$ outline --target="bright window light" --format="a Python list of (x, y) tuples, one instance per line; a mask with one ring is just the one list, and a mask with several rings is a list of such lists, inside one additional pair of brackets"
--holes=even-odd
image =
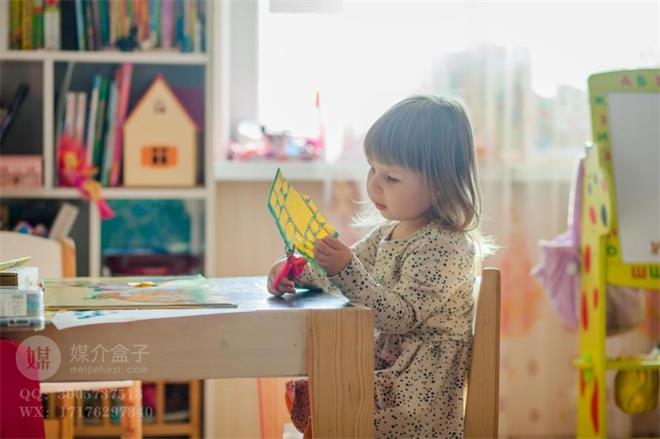
[(660, 66), (660, 7), (657, 1), (421, 1), (357, 1), (343, 0), (337, 14), (271, 12), (267, 1), (260, 2), (259, 23), (258, 116), (261, 123), (274, 130), (286, 130), (311, 135), (318, 133), (319, 117), (315, 107), (316, 92), (320, 93), (320, 119), (325, 129), (328, 160), (335, 160), (360, 148), (364, 132), (380, 114), (400, 99), (415, 93), (429, 93), (458, 97), (467, 104), (473, 123), (480, 154), (488, 160), (523, 160), (535, 154), (560, 150), (578, 150), (590, 136), (586, 78), (593, 73), (628, 68)]

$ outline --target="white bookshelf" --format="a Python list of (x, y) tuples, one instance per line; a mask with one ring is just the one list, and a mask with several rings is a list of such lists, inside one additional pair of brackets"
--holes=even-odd
[[(114, 64), (131, 63), (135, 65), (134, 77), (141, 66), (156, 68), (162, 66), (167, 69), (188, 68), (192, 67), (199, 69), (204, 79), (203, 91), (205, 111), (203, 144), (200, 148), (203, 179), (197, 186), (189, 188), (137, 188), (121, 187), (103, 188), (104, 198), (111, 200), (171, 200), (196, 201), (202, 204), (202, 214), (198, 225), (190, 228), (204, 227), (203, 239), (208, 245), (203, 246), (204, 274), (212, 277), (214, 269), (213, 245), (215, 230), (214, 223), (215, 179), (213, 173), (213, 145), (214, 131), (212, 118), (214, 67), (209, 54), (213, 52), (214, 39), (212, 22), (214, 1), (207, 1), (206, 49), (206, 53), (183, 53), (167, 50), (124, 52), (116, 50), (90, 51), (65, 51), (35, 50), (29, 51), (9, 50), (6, 35), (9, 25), (9, 2), (0, 1), (0, 26), (3, 36), (0, 40), (0, 81), (12, 75), (12, 66), (21, 65), (41, 71), (42, 102), (41, 119), (34, 122), (42, 124), (43, 135), (41, 151), (43, 158), (43, 187), (36, 189), (0, 189), (0, 200), (82, 200), (80, 193), (74, 188), (55, 187), (56, 140), (54, 135), (56, 83), (57, 67), (64, 63), (73, 63), (83, 65), (97, 64), (106, 66)], [(102, 275), (101, 240), (101, 220), (95, 206), (90, 206), (87, 226), (89, 230), (88, 255), (90, 276)]]
[(39, 49), (30, 51), (4, 50), (0, 52), (0, 59), (16, 61), (37, 61), (95, 63), (123, 63), (146, 64), (187, 65), (205, 65), (208, 61), (208, 57), (206, 53), (182, 53), (175, 51), (156, 50), (149, 52), (144, 51), (130, 52), (123, 52), (115, 50), (93, 51), (56, 51)]
[[(103, 189), (103, 194), (106, 199), (123, 199), (128, 200), (151, 199), (170, 199), (193, 200), (204, 200), (207, 196), (207, 189), (203, 187), (191, 188), (137, 188), (112, 187)], [(48, 189), (42, 188), (32, 190), (28, 189), (0, 190), (0, 198), (11, 199), (82, 199), (79, 190), (72, 188), (56, 188)]]

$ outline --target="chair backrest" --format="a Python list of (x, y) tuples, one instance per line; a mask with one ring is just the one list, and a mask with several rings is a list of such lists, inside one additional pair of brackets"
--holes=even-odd
[(500, 327), (500, 301), (501, 291), (499, 270), (492, 268), (485, 268), (482, 273), (477, 300), (471, 363), (468, 382), (466, 402), (464, 435), (465, 439), (478, 438), (496, 438), (498, 434), (499, 365)]
[(31, 259), (26, 265), (39, 267), (39, 278), (75, 277), (76, 273), (75, 252), (75, 246), (72, 240), (68, 238), (57, 240), (26, 234), (16, 232), (0, 231), (0, 260), (11, 259), (30, 255)]

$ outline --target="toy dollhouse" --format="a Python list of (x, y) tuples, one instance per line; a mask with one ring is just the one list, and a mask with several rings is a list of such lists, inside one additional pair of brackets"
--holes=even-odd
[(191, 116), (162, 76), (157, 75), (129, 116), (124, 126), (124, 185), (134, 187), (153, 187), (194, 186), (196, 182), (197, 152), (197, 137), (199, 129)]

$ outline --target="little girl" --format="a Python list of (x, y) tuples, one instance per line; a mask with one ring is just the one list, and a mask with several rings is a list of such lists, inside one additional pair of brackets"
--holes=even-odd
[[(464, 108), (452, 100), (427, 96), (413, 96), (395, 105), (377, 120), (367, 133), (364, 146), (370, 168), (367, 178), (367, 191), (370, 200), (386, 221), (350, 248), (338, 239), (327, 237), (315, 243), (314, 256), (326, 275), (308, 266), (296, 283), (305, 286), (326, 286), (329, 282), (353, 302), (372, 308), (377, 334), (375, 349), (375, 429), (377, 438), (460, 438), (463, 434), (463, 391), (470, 360), (476, 245), (475, 239), (480, 213), (480, 197), (471, 128)], [(308, 436), (310, 432), (307, 380), (297, 380), (287, 384), (287, 397), (295, 426)], [(269, 277), (269, 291), (275, 295), (295, 292), (295, 284), (285, 278), (275, 289), (272, 283), (283, 262), (273, 265)]]

